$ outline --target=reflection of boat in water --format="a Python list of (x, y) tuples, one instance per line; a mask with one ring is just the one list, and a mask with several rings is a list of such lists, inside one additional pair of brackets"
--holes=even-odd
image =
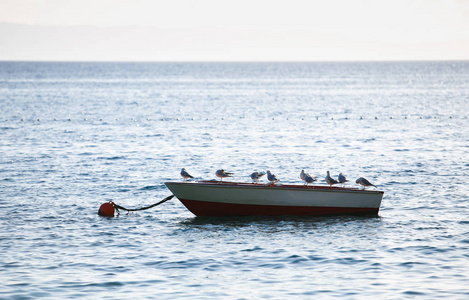
[(363, 190), (356, 188), (348, 188), (317, 186), (291, 185), (267, 185), (231, 182), (205, 181), (198, 182), (164, 182), (171, 191), (183, 204), (189, 210), (197, 216), (229, 216), (252, 215), (319, 215), (342, 214), (378, 214), (384, 192), (376, 190)]

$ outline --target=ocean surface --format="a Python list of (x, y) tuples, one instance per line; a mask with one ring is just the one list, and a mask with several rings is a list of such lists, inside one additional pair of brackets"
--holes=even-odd
[[(469, 299), (469, 62), (245, 63), (96, 63), (0, 62), (0, 299), (7, 299), (465, 299)], [(302, 169), (318, 177), (321, 186), (328, 169), (334, 177), (341, 172), (350, 180), (347, 186), (356, 186), (355, 179), (364, 176), (385, 192), (379, 216), (277, 217), (240, 217), (218, 218), (195, 217), (176, 198), (152, 209), (108, 218), (97, 216), (99, 205), (111, 200), (126, 208), (138, 208), (155, 203), (171, 194), (163, 182), (181, 180), (179, 173), (184, 166), (198, 181), (216, 179), (214, 172), (222, 168), (235, 173), (233, 181), (250, 182), (249, 173), (270, 170), (284, 183), (302, 184), (298, 176)]]

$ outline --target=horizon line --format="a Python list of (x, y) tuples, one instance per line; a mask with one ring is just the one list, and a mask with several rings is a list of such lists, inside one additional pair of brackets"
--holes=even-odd
[(30, 60), (32, 59), (8, 60), (0, 59), (0, 63), (9, 62), (34, 62), (57, 63), (359, 63), (369, 63), (380, 62), (384, 63), (391, 62), (469, 62), (469, 59), (424, 59), (420, 60), (408, 59), (385, 60), (387, 59), (379, 60), (380, 59), (374, 60), (264, 60), (199, 60)]

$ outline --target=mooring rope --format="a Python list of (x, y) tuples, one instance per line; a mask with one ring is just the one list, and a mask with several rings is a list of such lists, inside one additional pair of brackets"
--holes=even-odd
[(153, 204), (152, 205), (141, 208), (133, 209), (128, 209), (116, 204), (114, 204), (114, 205), (116, 209), (120, 209), (128, 211), (137, 211), (149, 209), (156, 206), (161, 204), (172, 199), (174, 196), (175, 195), (170, 195), (157, 203)]
[(127, 211), (139, 211), (149, 209), (159, 205), (170, 200), (174, 197), (174, 195), (170, 195), (157, 203), (145, 207), (133, 209), (129, 209), (113, 203), (114, 207), (117, 211), (118, 215), (119, 213), (119, 209)]

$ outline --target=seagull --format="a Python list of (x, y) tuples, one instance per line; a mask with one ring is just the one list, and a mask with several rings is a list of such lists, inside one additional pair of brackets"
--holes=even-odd
[(310, 175), (311, 174), (305, 173), (304, 175), (304, 179), (306, 183), (307, 186), (310, 183), (312, 183), (317, 180), (315, 177)]
[(184, 179), (184, 181), (185, 181), (190, 178), (193, 178), (193, 176), (188, 173), (185, 169), (186, 168), (182, 168), (180, 174)]
[(253, 172), (250, 176), (253, 181), (253, 183), (256, 182), (258, 183), (260, 178), (266, 174), (263, 172)]
[(338, 177), (338, 179), (339, 183), (344, 184), (345, 182), (349, 182), (348, 181), (345, 176), (341, 173), (340, 173)]
[(376, 186), (371, 183), (366, 179), (362, 177), (361, 177), (356, 180), (356, 183), (362, 185), (364, 191), (367, 186), (372, 186), (376, 188)]
[(305, 181), (305, 174), (304, 170), (301, 170), (300, 177), (301, 180)]
[(232, 177), (230, 176), (234, 174), (233, 173), (225, 172), (225, 170), (221, 169), (219, 170), (217, 170), (215, 174), (216, 174), (217, 177), (221, 178), (221, 180), (222, 182), (222, 179), (228, 177)]
[(330, 176), (330, 172), (328, 170), (327, 172), (327, 177), (326, 175), (325, 180), (330, 186), (331, 188), (332, 186), (333, 185), (339, 183), (338, 181), (334, 179)]
[(267, 173), (267, 177), (269, 181), (273, 184), (274, 184), (279, 181), (276, 176), (277, 175), (272, 174), (268, 169)]

